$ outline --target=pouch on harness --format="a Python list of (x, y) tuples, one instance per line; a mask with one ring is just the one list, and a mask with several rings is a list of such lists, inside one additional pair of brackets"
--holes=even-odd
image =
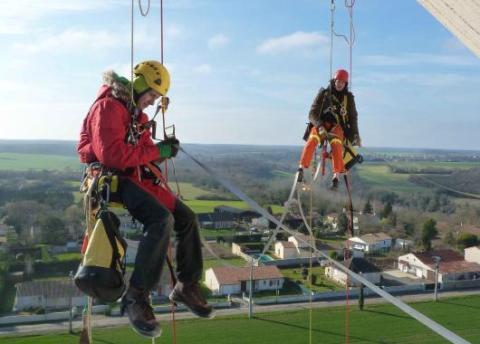
[[(119, 232), (120, 221), (116, 215), (106, 208), (110, 197), (110, 191), (116, 191), (118, 184), (118, 179), (108, 175), (103, 175), (102, 167), (98, 165), (88, 167), (83, 185), (85, 194), (85, 207), (87, 218), (87, 232), (82, 252), (85, 254), (74, 278), (75, 283), (80, 290), (86, 294), (101, 301), (112, 302), (120, 298), (125, 289), (124, 277), (126, 264), (125, 257), (127, 245)], [(94, 224), (93, 228), (90, 224)]]
[(86, 294), (102, 301), (112, 302), (120, 298), (125, 289), (124, 272), (125, 274), (125, 263), (126, 243), (120, 234), (119, 229), (120, 222), (117, 216), (113, 212), (106, 210), (101, 210), (97, 216), (97, 221), (93, 230), (92, 234), (89, 238), (87, 248), (82, 261), (74, 278), (75, 283), (80, 290)]

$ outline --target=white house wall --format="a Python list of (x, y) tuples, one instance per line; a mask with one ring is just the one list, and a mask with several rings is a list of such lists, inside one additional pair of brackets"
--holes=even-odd
[(480, 248), (478, 247), (471, 247), (465, 249), (465, 259), (466, 261), (475, 263), (480, 264)]

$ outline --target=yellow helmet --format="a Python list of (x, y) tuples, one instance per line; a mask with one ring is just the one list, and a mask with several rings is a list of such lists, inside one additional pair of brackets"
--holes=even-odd
[(134, 67), (134, 74), (137, 76), (142, 76), (149, 87), (164, 96), (167, 94), (170, 84), (170, 76), (168, 70), (160, 62), (152, 60), (148, 60), (150, 61), (145, 61), (138, 64)]

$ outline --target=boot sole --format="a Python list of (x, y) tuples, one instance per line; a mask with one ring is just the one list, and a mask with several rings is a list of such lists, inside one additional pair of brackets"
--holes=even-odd
[(179, 303), (181, 303), (186, 307), (195, 315), (201, 318), (213, 319), (216, 316), (215, 311), (212, 307), (212, 310), (209, 315), (205, 316), (201, 315), (200, 314), (196, 312), (185, 303), (181, 297), (179, 297), (175, 298), (174, 296), (170, 295), (169, 296), (169, 300), (176, 305)]

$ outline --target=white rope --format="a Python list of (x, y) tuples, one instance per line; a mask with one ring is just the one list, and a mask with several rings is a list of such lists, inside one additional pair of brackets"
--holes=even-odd
[[(328, 256), (327, 254), (311, 246), (309, 242), (301, 238), (297, 240), (306, 244), (336, 267), (364, 285), (409, 315), (452, 343), (457, 344), (469, 344), (469, 342), (414, 309), (370, 282), (360, 275), (350, 270), (342, 264)], [(229, 181), (219, 175), (180, 147), (180, 150), (226, 188), (242, 200), (246, 202), (252, 208), (291, 235), (295, 235), (295, 232), (288, 228), (251, 198)]]

